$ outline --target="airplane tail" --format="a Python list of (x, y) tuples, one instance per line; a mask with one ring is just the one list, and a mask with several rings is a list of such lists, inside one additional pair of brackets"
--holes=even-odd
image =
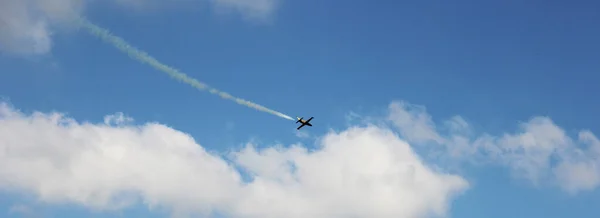
[(297, 119), (296, 123), (300, 122), (303, 118), (297, 117)]

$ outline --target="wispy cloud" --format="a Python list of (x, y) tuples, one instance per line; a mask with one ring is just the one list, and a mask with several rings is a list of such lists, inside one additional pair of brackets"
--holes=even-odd
[(18, 214), (22, 217), (27, 218), (34, 218), (41, 217), (30, 207), (26, 205), (22, 204), (16, 204), (12, 206), (11, 206), (8, 212), (10, 214)]
[(294, 132), (297, 137), (302, 138), (309, 138), (310, 136), (311, 135), (307, 132), (303, 131), (296, 131)]
[(273, 14), (275, 10), (278, 5), (282, 0), (209, 0), (216, 5), (217, 9), (223, 10), (227, 10), (232, 9), (239, 12), (247, 18), (252, 19), (258, 19), (263, 20), (269, 18)]
[[(171, 1), (149, 0), (124, 0), (98, 1), (92, 3), (82, 0), (2, 0), (0, 3), (0, 52), (11, 54), (24, 55), (36, 55), (48, 53), (52, 48), (52, 35), (56, 32), (62, 30), (62, 27), (70, 26), (76, 17), (84, 14), (88, 10), (92, 10), (89, 4), (112, 3), (116, 3), (129, 9), (140, 9), (158, 5), (171, 4), (177, 4), (196, 1), (208, 1), (206, 0), (179, 0)], [(232, 9), (252, 19), (257, 18), (263, 19), (270, 16), (274, 11), (279, 0), (210, 0), (219, 10)]]
[(439, 145), (432, 148), (429, 152), (435, 152), (437, 158), (445, 158), (454, 161), (468, 162), (478, 164), (500, 164), (510, 168), (514, 176), (530, 181), (533, 185), (557, 185), (568, 193), (575, 194), (581, 191), (596, 189), (600, 183), (600, 142), (594, 134), (587, 130), (583, 130), (575, 137), (569, 137), (562, 128), (556, 125), (550, 118), (538, 116), (520, 124), (518, 130), (513, 132), (507, 132), (497, 136), (486, 134), (475, 136), (471, 127), (461, 116), (455, 116), (439, 125), (435, 124), (423, 106), (414, 105), (404, 102), (395, 102), (390, 105), (388, 118), (407, 141), (416, 144), (432, 144)]

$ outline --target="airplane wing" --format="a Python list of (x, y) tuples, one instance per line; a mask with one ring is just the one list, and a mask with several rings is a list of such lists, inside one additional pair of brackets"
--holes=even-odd
[(298, 127), (297, 126), (297, 130), (298, 130), (306, 125), (306, 124), (303, 123), (303, 124)]
[(309, 118), (307, 121), (304, 121), (307, 123), (311, 121), (314, 117)]

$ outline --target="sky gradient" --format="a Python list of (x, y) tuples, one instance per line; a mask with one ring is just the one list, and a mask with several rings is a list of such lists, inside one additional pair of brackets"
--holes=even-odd
[[(76, 0), (29, 1), (0, 0), (0, 212), (10, 217), (164, 217), (206, 214), (213, 217), (404, 217), (505, 217), (592, 218), (599, 214), (600, 142), (595, 135), (600, 129), (595, 116), (600, 107), (592, 94), (599, 92), (600, 31), (597, 27), (600, 4), (593, 1), (550, 2), (546, 1), (425, 1), (419, 2), (369, 1), (204, 0), (154, 1), (118, 0), (88, 3)], [(76, 17), (83, 16), (161, 62), (213, 87), (293, 117), (314, 117), (313, 126), (297, 131), (295, 122), (249, 108), (196, 89), (134, 59), (76, 25)]]

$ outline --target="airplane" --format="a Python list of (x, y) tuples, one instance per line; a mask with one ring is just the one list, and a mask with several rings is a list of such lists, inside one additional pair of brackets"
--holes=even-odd
[(299, 122), (303, 124), (301, 125), (296, 129), (298, 130), (306, 125), (311, 126), (313, 125), (309, 123), (311, 122), (310, 121), (315, 117), (312, 117), (305, 121), (305, 119), (304, 121), (302, 116), (302, 118), (298, 117), (297, 118), (296, 124), (297, 123)]

